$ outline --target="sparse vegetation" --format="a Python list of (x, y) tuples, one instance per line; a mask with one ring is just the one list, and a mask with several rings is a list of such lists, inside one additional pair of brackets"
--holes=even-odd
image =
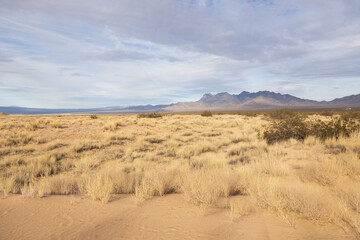
[(297, 115), (281, 120), (274, 120), (268, 128), (263, 132), (263, 136), (266, 141), (270, 144), (281, 141), (285, 141), (292, 138), (297, 140), (304, 141), (305, 138), (309, 136), (314, 136), (319, 139), (323, 141), (327, 139), (333, 138), (338, 139), (340, 136), (345, 137), (349, 137), (351, 133), (358, 131), (360, 127), (359, 123), (355, 120), (349, 119), (332, 119), (324, 121), (319, 119), (315, 121), (310, 120), (306, 120), (298, 115)]
[(140, 118), (161, 118), (163, 115), (159, 113), (142, 113), (137, 115), (139, 119)]
[(104, 128), (106, 130), (111, 131), (115, 131), (122, 126), (123, 126), (123, 122), (119, 121), (115, 121), (113, 122), (107, 123)]
[(212, 112), (208, 111), (205, 111), (201, 113), (201, 116), (204, 117), (212, 117), (213, 116)]
[(294, 117), (299, 115), (299, 113), (294, 110), (284, 108), (286, 109), (280, 109), (269, 112), (266, 114), (269, 116), (273, 119), (285, 119), (294, 118)]
[(297, 140), (304, 141), (304, 140), (309, 134), (308, 124), (300, 117), (296, 115), (293, 117), (288, 118), (281, 120), (274, 120), (268, 128), (263, 132), (263, 136), (265, 140), (266, 140), (268, 144), (272, 144), (277, 142), (289, 140), (289, 139), (293, 138)]
[[(259, 113), (251, 118), (237, 114), (224, 114), (205, 119), (197, 114), (181, 115), (160, 115), (161, 119), (138, 119), (144, 117), (135, 115), (118, 116), (110, 115), (102, 115), (95, 121), (88, 115), (63, 115), (60, 119), (55, 116), (38, 116), (36, 120), (31, 116), (9, 116), (1, 119), (0, 146), (0, 190), (5, 197), (12, 193), (21, 194), (25, 197), (42, 197), (53, 194), (82, 194), (102, 203), (111, 202), (119, 194), (131, 194), (138, 203), (153, 197), (174, 193), (181, 193), (188, 202), (201, 208), (218, 207), (221, 201), (227, 201), (226, 207), (232, 221), (254, 212), (261, 208), (274, 212), (286, 222), (292, 225), (296, 216), (316, 222), (334, 224), (342, 227), (358, 237), (360, 232), (358, 181), (360, 174), (360, 137), (358, 120), (351, 117), (343, 117), (337, 114), (326, 116), (315, 114), (302, 114), (289, 110), (279, 110), (264, 117), (268, 113)], [(152, 118), (153, 114), (145, 114), (144, 118)]]

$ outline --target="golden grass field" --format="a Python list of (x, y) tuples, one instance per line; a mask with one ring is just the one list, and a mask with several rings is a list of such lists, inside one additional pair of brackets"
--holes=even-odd
[[(90, 199), (104, 207), (119, 203), (119, 196), (126, 196), (141, 210), (143, 203), (171, 199), (171, 195), (182, 198), (190, 208), (198, 209), (200, 218), (217, 209), (225, 212), (229, 221), (235, 223), (247, 217), (262, 213), (270, 214), (291, 228), (297, 229), (305, 221), (320, 229), (325, 226), (330, 226), (343, 234), (341, 238), (356, 239), (360, 237), (360, 134), (356, 132), (349, 138), (329, 139), (323, 142), (313, 137), (306, 138), (304, 142), (293, 140), (269, 145), (260, 137), (264, 128), (270, 124), (270, 119), (262, 114), (255, 117), (227, 114), (204, 117), (197, 115), (168, 114), (160, 118), (139, 118), (135, 115), (98, 115), (92, 118), (88, 115), (0, 116), (0, 189), (2, 193), (0, 201), (0, 210), (5, 209), (5, 205), (23, 198), (24, 204), (35, 204), (40, 198), (52, 200), (52, 195), (74, 195), (67, 198)], [(311, 118), (332, 118), (312, 114)], [(5, 215), (0, 215), (0, 219), (6, 220)], [(197, 237), (207, 239), (211, 237)]]

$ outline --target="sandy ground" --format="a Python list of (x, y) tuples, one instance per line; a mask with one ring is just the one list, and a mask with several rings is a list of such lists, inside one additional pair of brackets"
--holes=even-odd
[(127, 195), (119, 196), (108, 204), (103, 205), (81, 196), (52, 196), (41, 198), (24, 199), (19, 195), (13, 195), (0, 199), (0, 239), (288, 239), (351, 239), (338, 227), (330, 225), (318, 225), (302, 220), (297, 220), (294, 228), (275, 215), (264, 211), (258, 211), (250, 215), (241, 217), (234, 221), (230, 219), (228, 209), (209, 209), (204, 212), (186, 202), (181, 194), (173, 194), (162, 197), (156, 197), (137, 205), (132, 197)]

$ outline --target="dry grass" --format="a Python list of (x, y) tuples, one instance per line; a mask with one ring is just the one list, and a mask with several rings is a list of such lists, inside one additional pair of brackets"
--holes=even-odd
[(120, 127), (124, 125), (125, 124), (121, 121), (115, 121), (113, 122), (107, 123), (104, 127), (105, 130), (111, 131), (115, 131), (120, 128)]
[[(331, 223), (340, 226), (359, 237), (360, 233), (359, 211), (360, 207), (359, 183), (360, 177), (360, 133), (354, 133), (348, 138), (330, 139), (320, 141), (314, 137), (308, 137), (302, 143), (292, 139), (286, 142), (269, 145), (258, 135), (271, 123), (260, 115), (253, 117), (234, 115), (214, 115), (210, 118), (205, 118), (198, 115), (164, 115), (160, 118), (139, 118), (135, 115), (118, 116), (112, 115), (98, 115), (96, 119), (86, 115), (62, 115), (61, 117), (53, 116), (9, 116), (0, 119), (0, 189), (6, 197), (9, 193), (21, 194), (25, 197), (42, 197), (53, 194), (83, 194), (103, 203), (109, 202), (114, 194), (132, 194), (138, 202), (157, 196), (174, 193), (181, 193), (192, 204), (202, 207), (216, 207), (220, 199), (227, 199), (231, 219), (235, 220), (256, 210), (254, 205), (277, 213), (282, 219), (290, 224), (295, 225), (297, 217), (308, 219), (316, 223)], [(239, 200), (237, 195), (252, 199), (251, 203)], [(332, 117), (321, 116), (325, 120)], [(308, 116), (314, 119), (318, 116)]]
[(203, 168), (204, 169), (187, 171), (183, 175), (182, 186), (182, 190), (184, 193), (187, 200), (192, 203), (198, 206), (205, 205), (212, 205), (216, 204), (220, 197), (228, 197), (234, 195), (241, 194), (245, 194), (244, 181), (246, 181), (240, 177), (242, 176), (238, 173), (229, 169), (225, 169)]
[(100, 200), (102, 204), (103, 203), (107, 203), (110, 199), (111, 195), (113, 191), (113, 183), (111, 179), (108, 175), (103, 173), (99, 173), (89, 179), (88, 178), (87, 189), (87, 194), (94, 200)]
[(299, 172), (299, 176), (302, 181), (307, 182), (315, 182), (322, 185), (327, 186), (333, 186), (338, 182), (339, 178), (342, 174), (342, 169), (336, 159), (325, 159), (327, 158), (317, 161), (319, 162), (314, 162), (307, 165), (302, 169)]
[(166, 169), (156, 168), (154, 169), (146, 169), (142, 175), (142, 178), (136, 186), (135, 189), (135, 197), (138, 201), (144, 200), (150, 198), (154, 196), (162, 196), (169, 193), (177, 192), (179, 188), (178, 184), (179, 172), (175, 169)]
[(255, 208), (251, 202), (246, 201), (242, 201), (238, 199), (235, 199), (231, 201), (230, 200), (229, 213), (231, 220), (235, 221), (236, 220), (242, 216), (245, 216), (250, 214), (255, 211)]

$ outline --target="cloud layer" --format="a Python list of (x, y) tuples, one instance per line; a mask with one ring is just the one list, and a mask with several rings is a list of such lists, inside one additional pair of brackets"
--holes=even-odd
[(0, 0), (0, 105), (18, 105), (30, 107), (92, 107), (139, 104), (159, 104), (198, 99), (205, 92), (230, 92), (270, 90), (318, 100), (327, 100), (360, 92), (360, 2), (356, 0), (330, 1), (322, 0), (207, 0), (148, 0), (94, 1)]

